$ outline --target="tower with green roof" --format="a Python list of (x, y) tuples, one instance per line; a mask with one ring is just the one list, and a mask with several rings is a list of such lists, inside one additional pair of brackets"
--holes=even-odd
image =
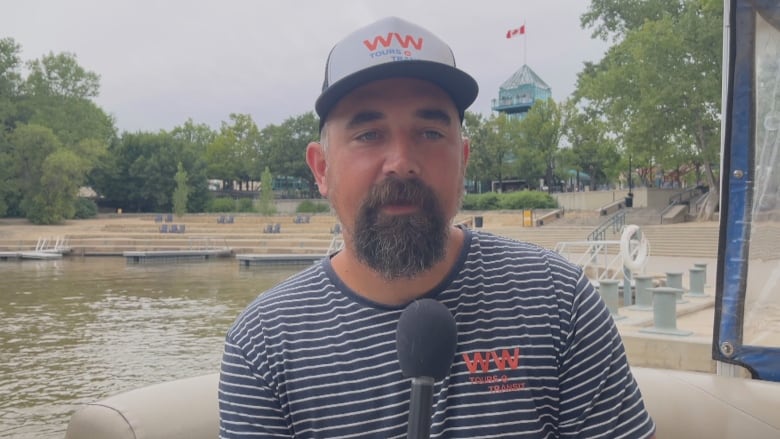
[(524, 65), (518, 70), (500, 86), (498, 99), (492, 99), (491, 110), (506, 114), (510, 117), (522, 119), (536, 100), (545, 100), (551, 97), (551, 89), (528, 65)]

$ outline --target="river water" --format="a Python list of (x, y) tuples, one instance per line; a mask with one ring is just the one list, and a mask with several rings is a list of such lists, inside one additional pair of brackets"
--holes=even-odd
[(127, 264), (123, 258), (67, 258), (57, 261), (0, 262), (0, 438), (62, 438), (71, 414), (82, 404), (127, 390), (164, 381), (209, 373), (218, 372), (224, 334), (237, 315), (260, 292), (298, 271), (301, 267), (241, 268), (234, 259), (195, 263), (144, 265)]

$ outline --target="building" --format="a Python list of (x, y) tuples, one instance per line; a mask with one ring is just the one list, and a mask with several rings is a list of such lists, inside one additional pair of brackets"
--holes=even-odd
[(530, 67), (524, 65), (500, 86), (498, 99), (493, 99), (491, 106), (492, 110), (508, 115), (514, 118), (522, 119), (536, 100), (546, 100), (552, 96), (551, 89)]

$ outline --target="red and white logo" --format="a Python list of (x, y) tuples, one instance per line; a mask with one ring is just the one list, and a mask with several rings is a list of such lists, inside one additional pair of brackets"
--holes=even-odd
[(469, 379), (472, 384), (479, 384), (487, 386), (488, 391), (495, 393), (523, 390), (525, 384), (521, 382), (511, 382), (508, 374), (512, 371), (517, 370), (520, 364), (520, 350), (517, 346), (511, 352), (507, 349), (503, 349), (499, 351), (475, 352), (473, 354), (463, 353), (462, 358), (470, 374)]

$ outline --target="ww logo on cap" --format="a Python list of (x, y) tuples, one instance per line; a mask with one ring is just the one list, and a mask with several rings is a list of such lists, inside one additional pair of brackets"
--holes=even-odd
[(384, 48), (389, 48), (392, 44), (394, 39), (396, 39), (398, 43), (402, 48), (407, 49), (412, 46), (417, 50), (421, 50), (423, 45), (423, 37), (415, 38), (414, 36), (406, 34), (403, 38), (399, 33), (393, 32), (386, 35), (387, 36), (379, 35), (375, 36), (373, 42), (367, 39), (362, 42), (372, 52), (377, 50), (380, 45)]

